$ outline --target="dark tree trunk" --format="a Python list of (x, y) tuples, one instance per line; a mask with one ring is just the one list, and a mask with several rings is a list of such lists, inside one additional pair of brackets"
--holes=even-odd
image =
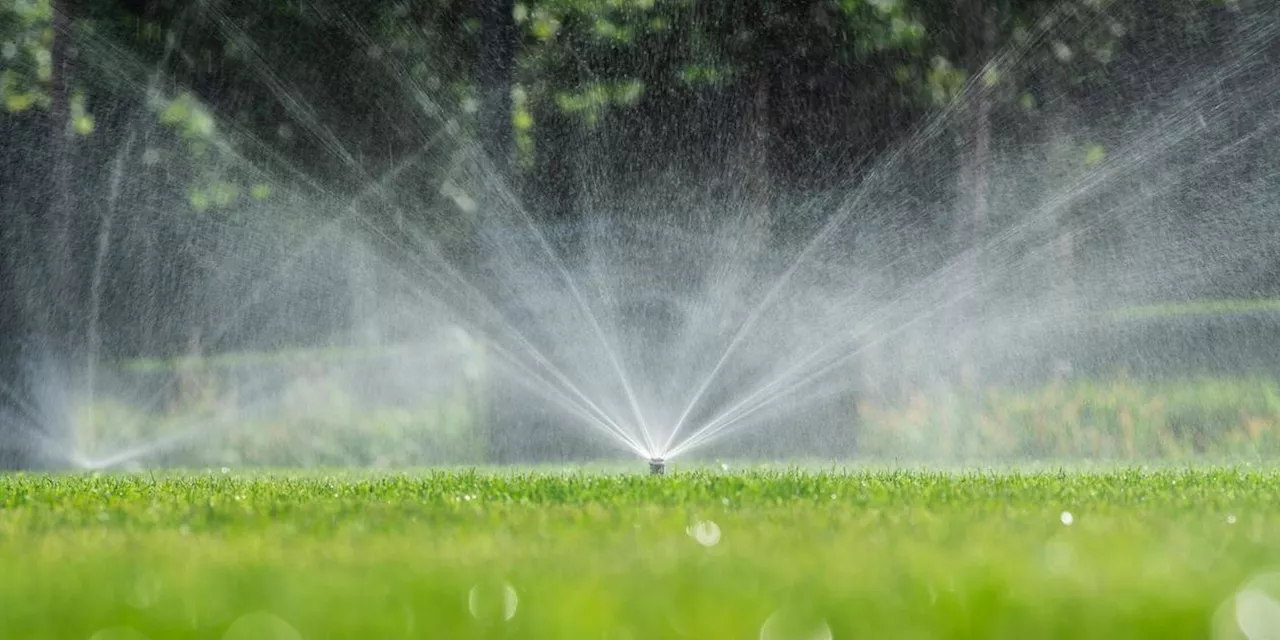
[[(32, 392), (37, 383), (32, 378), (37, 354), (47, 364), (64, 367), (68, 364), (74, 315), (67, 306), (73, 299), (74, 267), (71, 249), (71, 203), (69, 197), (72, 169), (67, 137), (70, 111), (70, 80), (74, 55), (70, 39), (72, 22), (65, 0), (55, 0), (53, 19), (51, 105), (44, 114), (4, 114), (3, 149), (22, 148), (32, 153), (14, 154), (4, 160), (4, 173), (1, 177), (4, 223), (0, 228), (0, 469), (25, 469), (41, 464), (46, 443), (58, 436)], [(65, 368), (55, 374), (70, 373)]]
[[(517, 185), (513, 184), (514, 151), (512, 123), (512, 90), (519, 36), (514, 17), (514, 0), (481, 0), (478, 6), (481, 24), (480, 37), (478, 80), (482, 92), (479, 119), (481, 149), (497, 174), (494, 179), (504, 182), (513, 193), (518, 193)], [(477, 405), (483, 424), (478, 426), (484, 429), (485, 451), (482, 455), (488, 463), (499, 462), (506, 454), (508, 437), (506, 423), (501, 414), (504, 403), (493, 396), (501, 394), (502, 389), (490, 374), (487, 388), (483, 392), (489, 399)]]
[(60, 367), (70, 366), (74, 358), (72, 350), (78, 315), (73, 305), (78, 298), (75, 294), (75, 261), (77, 253), (72, 250), (72, 243), (77, 240), (72, 219), (71, 183), (72, 165), (69, 134), (70, 116), (70, 78), (73, 67), (71, 37), (72, 18), (66, 0), (55, 0), (53, 4), (51, 59), (52, 66), (51, 95), (47, 135), (48, 168), (51, 172), (50, 189), (46, 218), (41, 226), (45, 241), (44, 261), (50, 286), (45, 299), (47, 312), (41, 323), (51, 331), (47, 348), (52, 350), (53, 361)]
[(965, 101), (968, 118), (968, 130), (961, 132), (960, 211), (957, 229), (957, 250), (966, 253), (962, 266), (962, 281), (957, 285), (969, 293), (959, 306), (955, 318), (959, 329), (957, 337), (957, 372), (961, 385), (976, 390), (981, 386), (979, 319), (983, 309), (982, 277), (983, 269), (980, 259), (984, 252), (977, 250), (983, 241), (989, 216), (989, 188), (992, 159), (992, 88), (987, 85), (984, 70), (994, 48), (997, 14), (992, 0), (977, 0), (970, 5), (973, 19), (964, 65), (977, 80), (960, 99)]
[(568, 222), (573, 216), (578, 194), (576, 188), (579, 178), (576, 165), (577, 138), (572, 116), (562, 113), (552, 100), (541, 106), (536, 116), (535, 143), (536, 161), (530, 178), (526, 183), (526, 197), (541, 217), (557, 222)]
[[(30, 243), (32, 201), (31, 194), (37, 191), (28, 183), (30, 174), (10, 154), (0, 160), (0, 201), (4, 206), (0, 212), (7, 223), (0, 225), (0, 470), (20, 469), (29, 465), (30, 461), (23, 436), (29, 426), (25, 406), (27, 399), (23, 352), (29, 325), (25, 300), (28, 292), (26, 272), (30, 265), (28, 254)], [(13, 149), (29, 144), (30, 119), (11, 114), (0, 117), (0, 148)]]
[(481, 143), (486, 154), (504, 179), (511, 179), (514, 153), (512, 122), (512, 89), (519, 35), (515, 21), (513, 0), (483, 0), (479, 7), (481, 14), (481, 41), (479, 58), (482, 99), (480, 115)]
[(749, 122), (747, 163), (748, 171), (748, 195), (755, 218), (752, 222), (762, 225), (769, 218), (770, 196), (773, 190), (769, 153), (774, 137), (770, 119), (772, 105), (770, 99), (770, 75), (767, 71), (758, 73), (756, 78), (751, 82), (748, 115)]

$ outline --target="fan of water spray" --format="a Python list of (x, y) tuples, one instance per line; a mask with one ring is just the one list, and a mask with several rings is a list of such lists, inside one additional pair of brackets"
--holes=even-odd
[[(110, 192), (94, 202), (101, 259), (94, 276), (88, 376), (36, 375), (44, 390), (2, 388), (21, 414), (7, 417), (33, 446), (87, 466), (115, 466), (201, 448), (209, 436), (233, 434), (241, 451), (282, 445), (295, 463), (396, 461), (406, 448), (395, 438), (379, 449), (378, 438), (415, 429), (416, 462), (471, 455), (472, 441), (448, 450), (432, 438), (484, 424), (508, 434), (517, 450), (535, 437), (527, 417), (545, 411), (557, 430), (570, 423), (663, 474), (668, 464), (750, 431), (788, 437), (809, 422), (832, 424), (822, 435), (850, 429), (840, 404), (893, 384), (921, 387), (967, 375), (968, 367), (1015, 377), (1034, 360), (1072, 353), (1054, 333), (1115, 302), (1212, 287), (1232, 269), (1221, 259), (1261, 252), (1276, 229), (1264, 177), (1255, 170), (1225, 170), (1268, 151), (1280, 121), (1267, 107), (1280, 93), (1280, 81), (1268, 53), (1278, 22), (1265, 12), (1234, 36), (1227, 64), (1183, 77), (1144, 114), (1115, 117), (1119, 124), (1097, 125), (1063, 114), (1030, 142), (997, 139), (985, 166), (986, 193), (976, 200), (957, 177), (969, 145), (954, 134), (968, 125), (972, 103), (997, 92), (993, 73), (1030, 72), (1065, 22), (1057, 12), (1000, 53), (933, 117), (838, 188), (806, 194), (761, 185), (748, 162), (732, 161), (691, 186), (681, 177), (651, 180), (643, 191), (611, 192), (591, 162), (579, 168), (575, 223), (553, 222), (532, 207), (432, 97), (432, 84), (403, 60), (378, 50), (386, 79), (415, 111), (396, 123), (417, 134), (415, 148), (373, 168), (349, 123), (326, 120), (323, 95), (296, 84), (247, 28), (214, 5), (200, 13), (245, 59), (282, 114), (281, 137), (306, 137), (344, 179), (325, 182), (273, 154), (273, 141), (253, 136), (165, 92), (168, 57), (154, 70), (127, 57), (104, 35), (85, 35), (82, 52), (108, 61), (116, 82), (161, 105), (183, 104), (227, 164), (273, 197), (241, 208), (238, 217), (169, 219), (167, 231), (192, 244), (192, 287), (163, 298), (144, 250), (153, 239), (139, 212), (155, 208), (161, 185), (151, 141), (161, 134), (142, 117), (126, 124), (138, 130), (116, 153)], [(188, 366), (114, 366), (148, 346), (99, 344), (99, 317), (194, 342)], [(202, 354), (226, 342), (277, 352), (300, 336), (336, 349), (358, 343), (360, 356), (314, 353), (286, 365), (240, 355), (211, 364)], [(49, 406), (72, 404), (47, 389), (74, 388), (95, 409), (74, 428), (52, 429)], [(1122, 237), (1129, 247), (1118, 257), (1104, 252), (1062, 268), (1082, 237)], [(163, 418), (163, 434), (141, 430), (185, 384), (196, 415)], [(1241, 212), (1232, 219), (1184, 216), (1182, 204), (1210, 205)], [(346, 14), (319, 16), (360, 43), (371, 37)], [(1105, 138), (1106, 153), (1068, 154), (1089, 135)], [(1014, 114), (992, 115), (991, 130), (1016, 129)], [(486, 400), (513, 406), (504, 425)], [(350, 338), (355, 327), (377, 336), (364, 342)], [(105, 396), (118, 411), (104, 422)], [(809, 450), (838, 454), (820, 441)], [(287, 412), (296, 429), (280, 428)], [(1190, 195), (1185, 184), (1209, 185)]]

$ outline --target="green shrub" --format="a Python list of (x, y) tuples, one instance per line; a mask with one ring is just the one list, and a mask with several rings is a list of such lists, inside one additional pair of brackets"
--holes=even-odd
[(1080, 458), (1127, 459), (1260, 456), (1280, 454), (1280, 382), (1265, 378), (1200, 378), (1146, 383), (1126, 378), (1056, 382), (1028, 392), (991, 387), (976, 393), (913, 394), (904, 406), (891, 407), (865, 401), (859, 405), (861, 453), (873, 457), (942, 458)]
[[(459, 376), (445, 388), (423, 386), (419, 393), (410, 386), (407, 400), (395, 402), (354, 391), (352, 381), (382, 365), (337, 358), (300, 358), (295, 354), (282, 361), (214, 362), (194, 360), (171, 367), (158, 362), (146, 367), (124, 366), (105, 374), (105, 386), (124, 392), (102, 392), (76, 409), (73, 416), (77, 450), (90, 461), (101, 461), (142, 446), (147, 451), (124, 456), (152, 466), (206, 467), (229, 466), (408, 466), (430, 464), (484, 462), (482, 386), (474, 377)], [(263, 380), (270, 380), (269, 390), (263, 391)]]

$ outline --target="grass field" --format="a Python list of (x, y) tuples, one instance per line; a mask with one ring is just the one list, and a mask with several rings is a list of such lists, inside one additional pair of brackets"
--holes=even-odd
[(1242, 467), (1212, 469), (988, 472), (680, 472), (663, 478), (602, 472), (472, 472), (241, 474), (234, 470), (162, 475), (0, 475), (0, 638), (154, 638), (370, 638), (824, 638), (940, 638), (1260, 638), (1280, 627), (1280, 547), (1280, 472)]

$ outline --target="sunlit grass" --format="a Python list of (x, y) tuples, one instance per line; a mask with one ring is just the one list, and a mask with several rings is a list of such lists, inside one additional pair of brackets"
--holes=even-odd
[(522, 472), (241, 474), (233, 469), (185, 474), (100, 476), (9, 476), (0, 486), (0, 638), (88, 638), (100, 630), (128, 627), (149, 638), (220, 638), (258, 624), (258, 637), (290, 637), (279, 630), (292, 629), (305, 638), (676, 638), (755, 638), (770, 615), (804, 629), (825, 623), (835, 638), (1231, 637), (1212, 625), (1237, 627), (1233, 596), (1247, 581), (1279, 565), (1280, 473), (1242, 468), (1174, 471), (1042, 472), (681, 473), (665, 477), (618, 473)]

